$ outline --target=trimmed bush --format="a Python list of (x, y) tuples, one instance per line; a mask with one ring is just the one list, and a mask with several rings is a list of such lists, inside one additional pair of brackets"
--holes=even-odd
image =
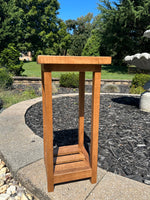
[(150, 75), (146, 74), (136, 74), (133, 79), (131, 85), (130, 89), (130, 93), (135, 94), (140, 94), (145, 91), (143, 87), (144, 87), (145, 83), (149, 81), (150, 79)]
[(5, 68), (0, 68), (0, 88), (4, 89), (9, 88), (12, 86), (13, 80), (12, 76), (9, 74)]
[(66, 74), (62, 74), (60, 77), (60, 86), (64, 87), (73, 88), (78, 88), (79, 86), (79, 75), (74, 73), (64, 73)]

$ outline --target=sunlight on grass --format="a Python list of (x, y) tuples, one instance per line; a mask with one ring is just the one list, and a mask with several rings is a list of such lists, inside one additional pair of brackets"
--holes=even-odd
[[(113, 66), (110, 65), (106, 66), (102, 66), (102, 79), (119, 79), (123, 80), (124, 79), (128, 80), (132, 80), (134, 74), (128, 74), (127, 69), (127, 67), (123, 66)], [(27, 62), (26, 64), (25, 62), (23, 67), (25, 70), (26, 71), (22, 74), (25, 76), (30, 77), (41, 77), (41, 66), (35, 62)], [(52, 77), (55, 78), (60, 78), (61, 74), (66, 72), (52, 72)], [(92, 72), (86, 72), (86, 79), (92, 79)], [(77, 71), (76, 73), (78, 73)]]
[(36, 63), (37, 62), (26, 62), (25, 64), (24, 62), (23, 69), (25, 69), (25, 71), (23, 73), (24, 76), (31, 77), (41, 77), (41, 65)]

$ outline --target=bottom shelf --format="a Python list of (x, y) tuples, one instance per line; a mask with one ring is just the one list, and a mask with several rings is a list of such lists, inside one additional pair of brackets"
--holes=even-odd
[(54, 184), (59, 183), (65, 182), (82, 179), (88, 178), (92, 176), (92, 170), (90, 166), (88, 153), (87, 152), (83, 146), (82, 150), (78, 145), (73, 145), (69, 146), (65, 146), (54, 150)]

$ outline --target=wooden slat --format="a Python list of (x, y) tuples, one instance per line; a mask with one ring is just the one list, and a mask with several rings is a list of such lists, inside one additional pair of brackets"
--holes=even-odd
[(66, 156), (54, 157), (54, 164), (60, 164), (69, 163), (76, 162), (80, 161), (85, 160), (85, 156), (81, 153), (79, 154), (68, 155)]
[(87, 167), (83, 167), (85, 168), (71, 169), (73, 170), (69, 172), (68, 170), (66, 173), (60, 174), (54, 174), (54, 183), (56, 184), (66, 182), (73, 181), (77, 180), (84, 179), (91, 177), (92, 173), (92, 172), (91, 168)]
[(75, 71), (79, 72), (80, 70), (80, 72), (93, 71), (101, 71), (101, 68), (99, 64), (96, 65), (96, 64), (89, 65), (89, 64), (84, 65), (80, 64), (76, 65), (78, 64), (71, 65), (73, 64), (60, 64), (62, 65), (58, 64), (44, 64), (45, 68), (45, 69), (47, 72), (56, 71), (56, 72), (59, 71), (76, 72)]
[(65, 164), (57, 165), (54, 166), (54, 173), (56, 174), (65, 173), (71, 170), (71, 171), (75, 171), (74, 170), (86, 167), (90, 167), (89, 162), (88, 163), (85, 159), (84, 161), (82, 161), (70, 163)]
[(67, 145), (69, 146), (65, 146), (59, 147), (54, 149), (54, 156), (56, 156), (69, 155), (81, 152), (81, 150), (78, 145)]
[(43, 55), (39, 55), (37, 61), (40, 64), (69, 64), (73, 65), (76, 64), (111, 64), (111, 57), (93, 57), (77, 56), (51, 56)]

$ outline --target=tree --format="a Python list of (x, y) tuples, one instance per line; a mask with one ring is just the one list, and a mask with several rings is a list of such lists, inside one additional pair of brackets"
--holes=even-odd
[[(38, 50), (43, 50), (43, 52), (46, 48), (50, 48), (52, 49), (54, 48), (53, 44), (57, 41), (57, 36), (59, 19), (57, 17), (59, 6), (59, 4), (57, 0), (43, 0), (45, 1), (37, 0), (25, 0), (19, 1), (21, 0), (16, 0), (16, 4), (21, 10), (22, 8), (22, 22), (21, 26), (22, 32), (22, 36), (21, 38), (22, 40), (19, 46), (20, 49), (24, 50), (28, 49), (28, 50), (36, 52)], [(23, 46), (21, 45), (24, 44)]]
[(13, 43), (17, 45), (18, 44), (21, 31), (21, 25), (22, 21), (21, 18), (22, 14), (22, 10), (17, 7), (15, 3), (15, 0), (9, 0), (3, 1), (5, 0), (0, 0), (0, 5), (1, 3), (0, 10), (0, 52), (5, 48), (7, 47), (9, 43)]
[(92, 31), (91, 36), (92, 37), (89, 37), (86, 43), (82, 52), (82, 56), (99, 56), (100, 54), (100, 46), (101, 42), (100, 37), (99, 37), (96, 29)]
[(145, 30), (149, 27), (150, 15), (150, 1), (148, 0), (139, 1), (135, 0), (122, 0), (118, 3), (113, 4), (108, 0), (100, 0), (101, 3), (98, 8), (100, 11), (99, 17), (97, 19), (97, 24), (99, 24), (99, 37), (101, 38), (100, 55), (111, 55), (113, 58), (113, 63), (118, 65), (123, 63), (123, 59), (126, 55), (138, 53), (139, 52), (150, 51), (150, 47), (148, 39), (142, 37)]
[(67, 50), (69, 49), (71, 42), (71, 36), (68, 32), (67, 34), (67, 28), (66, 24), (62, 21), (60, 23), (58, 34), (58, 40), (57, 47), (58, 45), (57, 55), (67, 55)]
[(19, 58), (20, 53), (16, 49), (14, 46), (14, 44), (9, 44), (8, 47), (3, 50), (0, 55), (0, 66), (1, 66), (0, 68), (2, 68), (14, 75), (18, 76), (21, 75), (24, 70), (22, 67), (23, 67), (23, 62), (20, 61)]
[(37, 52), (38, 50), (45, 51), (45, 49), (49, 48), (54, 51), (55, 49), (54, 45), (58, 40), (58, 32), (60, 23), (60, 19), (58, 19), (57, 14), (58, 14), (59, 4), (57, 0), (21, 0), (23, 1), (17, 0), (0, 0), (1, 5), (0, 10), (0, 52), (7, 47), (9, 43), (14, 43), (18, 50), (22, 52), (30, 51)]
[(86, 16), (82, 16), (78, 18), (76, 19), (78, 20), (70, 20), (70, 19), (66, 21), (67, 29), (68, 31), (71, 35), (71, 45), (69, 50), (68, 51), (70, 55), (79, 56), (81, 56), (83, 49), (86, 43), (88, 38), (90, 37), (92, 29), (92, 24), (91, 22), (93, 18), (93, 14), (92, 13), (88, 13)]

